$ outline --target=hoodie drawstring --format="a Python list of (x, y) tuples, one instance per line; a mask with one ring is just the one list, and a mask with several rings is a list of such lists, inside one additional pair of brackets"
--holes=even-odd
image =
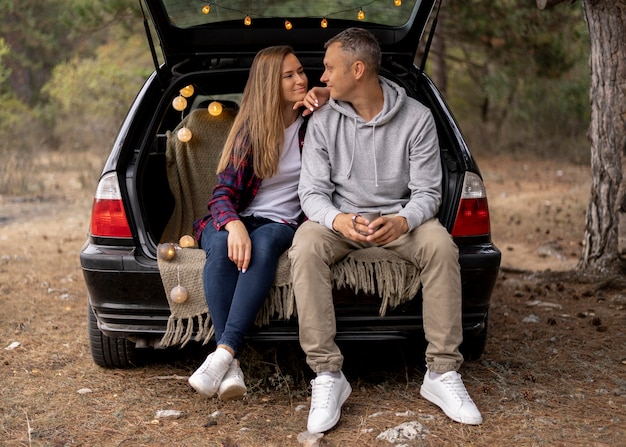
[(375, 123), (372, 127), (372, 145), (374, 164), (375, 182), (375, 186), (377, 187), (379, 186), (378, 181), (377, 167), (376, 146), (375, 131), (376, 127)]
[(346, 174), (348, 179), (349, 178), (350, 178), (352, 168), (356, 149), (357, 127), (357, 119), (355, 118), (353, 119), (354, 127), (354, 131), (352, 149), (351, 158), (349, 166)]

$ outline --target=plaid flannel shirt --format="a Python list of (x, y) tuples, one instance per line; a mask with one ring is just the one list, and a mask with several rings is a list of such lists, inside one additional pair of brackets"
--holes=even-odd
[[(209, 213), (194, 223), (194, 233), (198, 242), (205, 226), (211, 222), (217, 230), (221, 230), (229, 222), (240, 219), (238, 212), (246, 209), (258, 192), (262, 179), (258, 178), (254, 173), (252, 154), (249, 150), (247, 155), (237, 170), (232, 162), (222, 171), (218, 174), (217, 181), (208, 205)], [(300, 152), (302, 151), (308, 118), (306, 117), (298, 132)]]

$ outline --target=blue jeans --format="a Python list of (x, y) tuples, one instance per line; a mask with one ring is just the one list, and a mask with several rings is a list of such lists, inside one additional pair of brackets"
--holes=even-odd
[(236, 265), (229, 259), (227, 242), (228, 234), (227, 230), (217, 231), (210, 221), (202, 232), (201, 245), (207, 255), (203, 273), (205, 296), (215, 331), (216, 344), (223, 344), (231, 348), (237, 353), (245, 336), (252, 325), (267, 296), (273, 282), (279, 257), (291, 244), (296, 227), (287, 224), (279, 223), (266, 219), (242, 216), (241, 220), (245, 225), (251, 240), (252, 247), (250, 264), (245, 273), (239, 272)]

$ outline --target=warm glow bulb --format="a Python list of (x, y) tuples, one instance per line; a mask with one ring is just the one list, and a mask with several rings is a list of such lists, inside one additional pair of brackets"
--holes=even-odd
[(172, 104), (173, 108), (178, 111), (183, 111), (187, 106), (187, 100), (182, 96), (176, 96), (172, 102)]
[(398, 7), (401, 6), (402, 2), (402, 0), (394, 0), (394, 5)]
[(327, 28), (328, 26), (328, 22), (326, 18), (323, 18), (321, 22), (321, 27), (323, 28)]
[(178, 130), (177, 135), (178, 139), (182, 142), (187, 142), (192, 138), (192, 134), (191, 130), (185, 127), (183, 127)]
[(289, 20), (285, 20), (285, 23), (284, 23), (286, 30), (291, 30), (293, 26), (291, 22)]
[(189, 295), (188, 291), (184, 286), (178, 285), (171, 290), (170, 294), (170, 298), (174, 303), (181, 304), (188, 300)]
[(206, 15), (207, 14), (209, 14), (211, 9), (210, 5), (204, 5), (202, 9), (202, 13)]
[(194, 237), (190, 235), (183, 235), (179, 240), (179, 245), (183, 248), (195, 248), (196, 246), (196, 241)]
[(173, 259), (176, 253), (176, 249), (175, 244), (171, 243), (163, 243), (158, 245), (157, 250), (157, 255), (159, 259), (165, 260), (169, 261)]
[(360, 9), (357, 15), (357, 18), (360, 20), (364, 20), (365, 16), (364, 10)]
[(191, 97), (194, 93), (194, 89), (193, 85), (188, 85), (186, 86), (180, 90), (180, 95), (186, 98), (187, 98)]
[(221, 103), (216, 101), (214, 101), (209, 104), (208, 109), (209, 114), (213, 116), (218, 116), (222, 113), (223, 107)]
[(246, 15), (245, 19), (244, 17), (244, 25), (249, 26), (251, 25), (252, 21), (251, 17), (249, 15)]

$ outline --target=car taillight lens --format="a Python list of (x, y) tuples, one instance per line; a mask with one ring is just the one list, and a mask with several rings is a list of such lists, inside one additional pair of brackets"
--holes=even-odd
[(452, 232), (452, 236), (457, 237), (477, 236), (488, 235), (490, 232), (490, 221), (486, 193), (482, 180), (476, 173), (470, 172), (466, 172), (464, 180), (462, 193), (460, 202)]
[(91, 218), (91, 235), (96, 237), (117, 238), (128, 238), (132, 237), (131, 231), (125, 213), (117, 177), (115, 173), (110, 173), (103, 176), (98, 185), (94, 199)]

